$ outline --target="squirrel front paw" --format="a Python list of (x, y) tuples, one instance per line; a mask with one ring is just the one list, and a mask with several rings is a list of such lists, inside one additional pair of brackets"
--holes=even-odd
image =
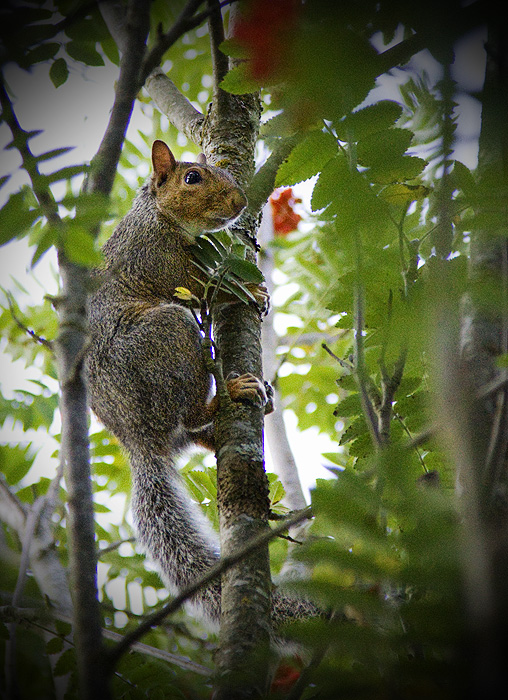
[(262, 407), (268, 405), (269, 399), (265, 386), (260, 380), (251, 373), (247, 373), (240, 376), (235, 376), (232, 372), (228, 377), (226, 382), (229, 395), (233, 401), (248, 401), (257, 406)]

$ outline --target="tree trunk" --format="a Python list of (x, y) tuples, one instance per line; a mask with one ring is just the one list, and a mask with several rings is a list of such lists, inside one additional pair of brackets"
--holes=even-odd
[[(222, 576), (220, 645), (217, 657), (217, 700), (261, 697), (268, 692), (268, 648), (270, 637), (271, 586), (268, 547), (263, 547)], [(268, 484), (264, 468), (263, 441), (263, 408), (236, 404), (232, 406), (221, 406), (216, 422), (217, 481), (221, 550), (222, 557), (234, 553), (248, 540), (267, 530), (269, 509)], [(261, 110), (259, 95), (231, 95), (221, 90), (219, 82), (228, 66), (224, 56), (216, 50), (221, 37), (221, 25), (216, 14), (210, 21), (215, 84), (214, 101), (203, 130), (202, 148), (212, 163), (227, 168), (245, 189), (249, 183), (254, 172), (254, 151), (259, 128)], [(231, 304), (214, 311), (214, 336), (223, 375), (251, 373), (262, 380), (260, 315), (255, 307), (243, 304)], [(236, 232), (250, 247), (249, 258), (255, 262), (255, 249), (251, 242), (255, 237), (258, 220), (257, 213), (243, 216)], [(230, 36), (235, 18), (230, 16)]]
[[(475, 538), (483, 538), (476, 548), (466, 541), (465, 597), (475, 697), (498, 697), (508, 682), (508, 673), (504, 653), (508, 640), (508, 595), (506, 587), (506, 572), (508, 568), (508, 473), (508, 384), (474, 402), (469, 401), (469, 415), (471, 459), (466, 462), (468, 472), (459, 474), (459, 479), (470, 492), (465, 498), (465, 529)], [(508, 193), (508, 143), (506, 125), (508, 110), (508, 54), (499, 11), (490, 6), (491, 15), (488, 19), (487, 67), (483, 96), (482, 127), (480, 142), (478, 176), (479, 200), (489, 203), (476, 213), (486, 222), (471, 234), (471, 258), (470, 263), (471, 293), (466, 301), (462, 324), (462, 355), (466, 384), (475, 392), (508, 372), (497, 365), (497, 357), (508, 354), (508, 223), (506, 212)], [(483, 590), (478, 591), (478, 579)]]

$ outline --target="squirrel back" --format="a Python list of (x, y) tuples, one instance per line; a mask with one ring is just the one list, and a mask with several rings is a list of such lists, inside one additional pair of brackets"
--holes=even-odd
[[(90, 345), (86, 366), (91, 407), (97, 416), (119, 440), (128, 452), (132, 473), (132, 508), (140, 542), (159, 569), (166, 587), (174, 593), (192, 582), (214, 564), (219, 556), (217, 537), (183, 487), (175, 461), (187, 446), (195, 444), (214, 450), (214, 414), (218, 406), (215, 397), (210, 400), (211, 379), (203, 356), (200, 330), (193, 316), (174, 296), (176, 286), (186, 287), (199, 298), (202, 294), (198, 268), (193, 265), (189, 246), (200, 233), (222, 229), (240, 215), (246, 204), (245, 195), (230, 176), (221, 169), (209, 166), (202, 159), (197, 163), (178, 163), (163, 141), (155, 141), (152, 151), (153, 173), (104, 247), (105, 267), (98, 273), (96, 289), (89, 301)], [(263, 383), (251, 375), (242, 375), (226, 382), (232, 399), (265, 404), (266, 395)], [(210, 618), (218, 620), (220, 609), (220, 580), (197, 593), (195, 599)], [(309, 605), (275, 596), (275, 617), (286, 619), (308, 614)]]

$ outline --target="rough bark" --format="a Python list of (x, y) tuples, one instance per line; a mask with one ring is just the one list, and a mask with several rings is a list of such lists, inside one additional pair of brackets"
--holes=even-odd
[(55, 343), (56, 357), (61, 390), (60, 401), (60, 410), (62, 418), (62, 453), (66, 468), (65, 473), (68, 495), (69, 565), (74, 606), (74, 630), (79, 678), (83, 698), (108, 698), (107, 681), (103, 670), (102, 638), (99, 605), (97, 597), (95, 539), (93, 500), (91, 485), (88, 428), (88, 411), (86, 389), (82, 368), (87, 339), (86, 308), (88, 271), (70, 262), (60, 253), (59, 263), (62, 286), (61, 301), (59, 305), (59, 334)]
[[(260, 697), (267, 693), (269, 678), (268, 645), (270, 640), (271, 586), (268, 548), (264, 547), (222, 575), (222, 582), (220, 643), (217, 658), (217, 700)], [(216, 444), (221, 556), (229, 556), (239, 549), (246, 541), (268, 530), (269, 500), (263, 450), (263, 409), (252, 406), (221, 406), (216, 422)], [(232, 95), (223, 92), (218, 85), (228, 65), (216, 47), (222, 38), (220, 14), (213, 14), (209, 22), (214, 66), (214, 100), (203, 129), (202, 148), (211, 162), (231, 171), (241, 186), (246, 188), (254, 173), (254, 151), (258, 133), (261, 109), (258, 95)], [(214, 314), (214, 336), (224, 376), (249, 372), (262, 379), (260, 314), (254, 307), (235, 303), (218, 309)], [(246, 214), (235, 233), (248, 243), (255, 237), (258, 217)], [(250, 259), (256, 261), (255, 248), (251, 246)], [(230, 19), (230, 31), (234, 22)]]
[[(97, 594), (95, 530), (90, 467), (87, 394), (83, 366), (88, 341), (87, 314), (88, 270), (73, 263), (60, 251), (59, 264), (62, 286), (58, 309), (60, 318), (59, 331), (55, 346), (61, 388), (62, 448), (69, 499), (69, 533), (70, 567), (74, 605), (74, 627), (81, 694), (83, 698), (109, 698), (108, 675), (102, 643), (101, 619)], [(149, 25), (149, 7), (138, 0), (130, 0), (126, 16), (126, 33), (129, 38), (128, 49), (122, 57), (111, 116), (98, 152), (93, 161), (91, 174), (86, 186), (87, 191), (109, 196), (134, 102), (140, 86), (140, 61), (144, 54)]]

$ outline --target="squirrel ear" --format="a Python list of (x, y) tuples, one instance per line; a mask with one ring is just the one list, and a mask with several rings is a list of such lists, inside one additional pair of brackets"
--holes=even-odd
[(176, 167), (176, 161), (169, 147), (162, 140), (155, 140), (152, 146), (152, 160), (154, 173), (156, 177), (157, 184), (160, 185), (166, 180), (168, 176)]
[(200, 153), (197, 158), (196, 162), (201, 165), (206, 165), (207, 163), (206, 157), (204, 153)]

